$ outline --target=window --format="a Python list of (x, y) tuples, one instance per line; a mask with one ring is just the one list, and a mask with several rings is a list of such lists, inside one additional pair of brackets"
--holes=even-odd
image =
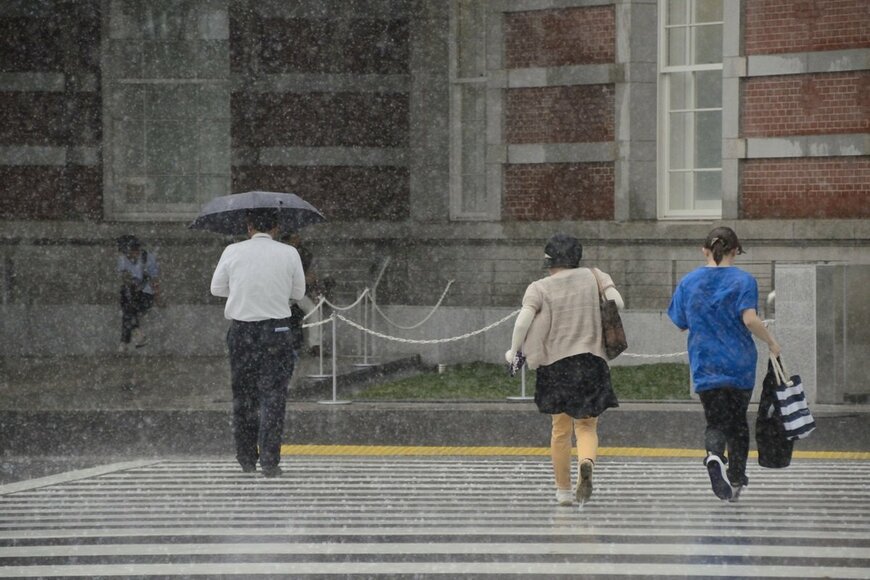
[(486, 175), (487, 84), (486, 51), (486, 3), (479, 0), (453, 0), (451, 13), (450, 114), (450, 218), (461, 220), (483, 220), (492, 218), (493, 201), (488, 194)]
[(659, 85), (659, 218), (719, 218), (722, 211), (722, 94), (723, 0), (659, 0), (660, 33)]
[(115, 0), (109, 5), (108, 36), (103, 47), (105, 64), (103, 68), (105, 156), (104, 161), (106, 214), (115, 220), (185, 220), (196, 215), (202, 203), (216, 196), (228, 194), (230, 189), (231, 147), (228, 8), (226, 1), (196, 0), (150, 3), (133, 0)]

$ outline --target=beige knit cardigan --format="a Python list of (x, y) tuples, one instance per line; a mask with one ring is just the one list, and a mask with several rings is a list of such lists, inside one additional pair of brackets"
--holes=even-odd
[(599, 293), (615, 285), (609, 275), (596, 269), (600, 282), (600, 291), (598, 280), (589, 268), (573, 268), (560, 271), (530, 284), (524, 295), (522, 304), (533, 308), (537, 312), (524, 339), (523, 350), (530, 368), (549, 365), (563, 358), (584, 353), (590, 353), (607, 360), (603, 347)]

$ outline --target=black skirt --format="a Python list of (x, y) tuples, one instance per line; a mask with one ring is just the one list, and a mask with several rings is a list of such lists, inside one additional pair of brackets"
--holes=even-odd
[(535, 402), (540, 412), (550, 414), (565, 413), (575, 418), (596, 417), (611, 407), (618, 407), (618, 401), (612, 387), (609, 367), (604, 359), (589, 353), (585, 353), (561, 359), (550, 365), (542, 366), (536, 370), (536, 379)]

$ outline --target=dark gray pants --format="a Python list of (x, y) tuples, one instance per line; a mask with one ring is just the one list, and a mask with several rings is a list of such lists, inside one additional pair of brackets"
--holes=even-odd
[(283, 432), (288, 384), (293, 372), (295, 358), (290, 330), (290, 318), (281, 320), (269, 320), (254, 322), (233, 321), (227, 335), (230, 361), (233, 399), (233, 430), (236, 446), (236, 458), (243, 467), (254, 467), (258, 459), (262, 468), (276, 467), (280, 460), (280, 449)]

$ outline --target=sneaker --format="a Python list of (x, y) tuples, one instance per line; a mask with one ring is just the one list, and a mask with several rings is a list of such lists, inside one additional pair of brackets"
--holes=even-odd
[(709, 452), (704, 462), (707, 468), (713, 492), (720, 500), (731, 500), (733, 493), (733, 489), (727, 478), (725, 463), (721, 457)]
[(281, 467), (276, 465), (277, 466), (262, 467), (262, 473), (263, 477), (268, 478), (276, 478), (280, 477), (283, 473)]
[(573, 505), (574, 498), (574, 494), (571, 490), (567, 490), (557, 489), (556, 494), (556, 500), (560, 506), (568, 507)]
[(147, 339), (144, 333), (138, 328), (133, 329), (131, 337), (131, 342), (134, 343), (136, 348), (140, 348), (147, 345)]
[(576, 498), (579, 503), (582, 504), (588, 501), (591, 497), (593, 489), (592, 480), (592, 475), (594, 463), (591, 459), (584, 459), (580, 464), (580, 476), (575, 491)]
[(728, 501), (733, 503), (737, 502), (742, 491), (748, 484), (735, 484), (731, 483), (732, 491), (732, 497)]

